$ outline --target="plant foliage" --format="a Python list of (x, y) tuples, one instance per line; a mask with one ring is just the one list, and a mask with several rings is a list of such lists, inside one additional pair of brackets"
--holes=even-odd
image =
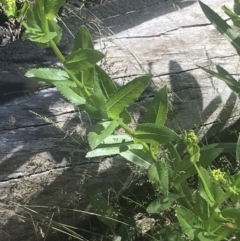
[[(210, 169), (211, 164), (222, 152), (235, 152), (238, 161), (240, 157), (239, 150), (239, 142), (235, 144), (231, 143), (225, 145), (217, 144), (208, 145), (200, 148), (197, 137), (193, 131), (186, 132), (182, 136), (171, 129), (165, 126), (169, 104), (167, 87), (163, 86), (155, 96), (148, 108), (143, 123), (137, 124), (135, 128), (131, 128), (129, 124), (132, 119), (127, 110), (133, 102), (137, 100), (149, 84), (152, 76), (148, 75), (141, 76), (120, 87), (116, 87), (112, 79), (97, 63), (105, 56), (101, 52), (95, 49), (89, 32), (85, 26), (81, 26), (76, 35), (71, 53), (67, 57), (63, 56), (57, 45), (61, 38), (61, 30), (57, 23), (56, 18), (59, 8), (64, 4), (65, 0), (37, 0), (27, 8), (27, 0), (23, 5), (23, 9), (18, 13), (27, 13), (27, 19), (21, 22), (26, 29), (24, 37), (34, 42), (44, 48), (51, 47), (63, 65), (63, 69), (43, 68), (27, 70), (26, 77), (49, 84), (54, 85), (67, 100), (87, 113), (89, 117), (98, 121), (91, 129), (88, 134), (89, 151), (86, 155), (87, 158), (106, 156), (120, 155), (130, 162), (147, 171), (148, 177), (155, 190), (156, 198), (145, 207), (148, 214), (158, 214), (174, 208), (178, 222), (153, 233), (154, 240), (160, 240), (160, 236), (166, 238), (162, 240), (185, 240), (184, 236), (195, 241), (215, 241), (222, 240), (240, 229), (239, 206), (236, 204), (240, 197), (240, 174), (231, 175), (218, 169)], [(125, 229), (130, 230), (128, 226), (117, 229), (119, 216), (117, 211), (97, 190), (89, 190), (88, 195), (95, 211), (101, 221), (108, 225), (113, 233), (114, 240), (121, 240), (126, 234)], [(209, 20), (230, 42), (240, 54), (240, 40), (238, 35), (227, 23), (205, 4), (200, 2), (201, 7)], [(207, 72), (222, 80), (239, 96), (240, 90), (239, 82), (221, 67), (217, 66), (217, 73), (201, 67)], [(235, 0), (234, 12), (225, 7), (222, 8), (232, 20), (235, 26), (240, 27), (240, 2)], [(2, 0), (3, 8), (7, 16), (19, 17), (16, 7), (15, 1)], [(197, 176), (198, 184), (194, 192), (188, 184), (188, 178)], [(186, 154), (181, 156), (176, 146), (179, 142), (186, 146)], [(178, 232), (181, 228), (185, 236)], [(118, 133), (121, 127), (123, 134)]]

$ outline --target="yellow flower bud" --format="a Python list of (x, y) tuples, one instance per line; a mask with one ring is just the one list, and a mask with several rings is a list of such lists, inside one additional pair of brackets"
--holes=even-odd
[(226, 181), (225, 176), (226, 178), (225, 172), (223, 172), (219, 169), (214, 169), (216, 170), (212, 170), (211, 174), (213, 179), (218, 182), (224, 182)]

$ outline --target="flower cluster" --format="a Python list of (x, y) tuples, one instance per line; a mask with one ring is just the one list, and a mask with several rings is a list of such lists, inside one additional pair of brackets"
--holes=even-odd
[(214, 180), (214, 181), (219, 182), (226, 182), (226, 173), (221, 171), (220, 169), (215, 169), (211, 171), (211, 175)]
[(185, 134), (184, 138), (184, 142), (186, 145), (191, 144), (197, 144), (198, 142), (198, 138), (194, 132), (195, 131), (190, 131), (186, 134)]

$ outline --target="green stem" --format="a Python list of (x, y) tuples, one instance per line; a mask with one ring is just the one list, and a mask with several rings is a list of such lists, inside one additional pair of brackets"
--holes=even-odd
[(231, 193), (233, 192), (229, 191), (223, 196), (221, 197), (223, 198), (221, 198), (214, 204), (212, 208), (216, 209), (217, 208), (224, 202), (233, 194)]
[[(153, 161), (157, 162), (157, 158), (156, 157), (152, 152), (148, 145), (146, 143), (142, 142), (140, 143), (144, 146), (143, 147), (145, 150), (146, 151), (148, 152), (153, 160)], [(124, 129), (126, 133), (133, 137), (134, 137), (134, 131), (125, 124), (123, 123), (121, 123), (120, 126)]]
[(211, 231), (211, 225), (213, 222), (217, 214), (214, 209), (213, 210), (211, 207), (212, 213), (210, 217), (207, 221), (206, 224), (206, 228), (209, 234)]
[[(91, 94), (83, 84), (77, 79), (75, 75), (66, 68), (65, 69), (69, 76), (77, 85), (78, 86), (83, 90), (85, 97), (89, 97)], [(54, 52), (61, 62), (62, 63), (64, 64), (66, 61), (66, 60), (57, 46), (53, 40), (50, 40), (49, 43), (50, 46)]]
[(48, 21), (45, 15), (45, 8), (43, 0), (39, 0), (36, 2), (38, 5), (39, 12), (42, 28), (43, 31), (46, 35), (47, 33), (48, 35), (49, 31)]
[(215, 203), (214, 197), (212, 195), (203, 177), (201, 172), (198, 167), (196, 163), (194, 161), (193, 165), (194, 163), (195, 169), (196, 169), (199, 176), (204, 186), (204, 188), (208, 197), (209, 198), (211, 202)]
[(181, 203), (181, 199), (183, 204), (183, 205), (187, 207), (191, 210), (193, 210), (193, 207), (189, 201), (183, 193), (182, 188), (183, 187), (179, 186), (174, 185), (173, 188), (173, 190), (175, 193), (183, 195), (185, 197), (181, 197), (179, 200)]
[[(89, 97), (91, 94), (81, 82), (76, 78), (74, 74), (69, 71), (65, 68), (65, 69), (69, 76), (83, 91), (85, 95), (85, 96)], [(53, 50), (56, 55), (63, 64), (64, 64), (66, 60), (57, 46), (53, 40), (50, 40), (49, 43), (50, 46)], [(121, 123), (120, 126), (124, 129), (126, 133), (133, 137), (134, 137), (134, 131), (125, 124), (123, 123)], [(142, 144), (144, 149), (149, 153), (150, 153), (151, 157), (154, 161), (158, 161), (157, 160), (156, 156), (152, 153), (149, 147), (146, 143), (140, 143)]]

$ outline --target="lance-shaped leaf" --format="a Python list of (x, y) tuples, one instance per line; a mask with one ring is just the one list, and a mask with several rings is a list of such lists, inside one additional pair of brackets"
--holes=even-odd
[(41, 21), (39, 17), (38, 8), (37, 9), (37, 4), (33, 4), (32, 7), (29, 8), (27, 12), (26, 22), (28, 27), (28, 28), (35, 29), (35, 31), (42, 32)]
[(94, 49), (94, 47), (91, 36), (87, 28), (83, 25), (79, 28), (79, 29), (75, 37), (74, 41), (74, 45), (72, 51), (73, 52), (74, 52), (80, 49)]
[(110, 99), (108, 99), (107, 103), (107, 107), (108, 113), (111, 118), (115, 118), (119, 116), (120, 113), (138, 98), (147, 86), (152, 77), (151, 75), (147, 75), (135, 79), (132, 81), (121, 87), (111, 95)]
[(232, 91), (238, 96), (239, 96), (240, 90), (240, 84), (236, 81), (238, 80), (234, 79), (232, 75), (230, 74), (224, 69), (218, 65), (216, 67), (218, 71), (218, 73), (215, 72), (207, 69), (203, 67), (198, 66), (206, 72), (215, 77), (225, 82)]
[(240, 27), (240, 17), (225, 6), (223, 6), (222, 9), (231, 19), (236, 27)]
[(148, 169), (148, 173), (149, 179), (152, 183), (155, 188), (163, 193), (164, 197), (168, 197), (168, 193), (169, 187), (168, 189), (169, 184), (168, 167), (164, 159), (161, 159), (151, 165), (152, 166)]
[(37, 69), (31, 69), (26, 72), (25, 76), (29, 78), (36, 78), (36, 80), (41, 81), (47, 84), (53, 84), (53, 82), (61, 80), (69, 80), (69, 76), (66, 71), (58, 69), (50, 68), (39, 68)]
[(234, 8), (233, 8), (235, 13), (238, 15), (240, 15), (240, 0), (234, 0)]
[(106, 99), (109, 99), (112, 94), (117, 90), (117, 88), (114, 83), (110, 76), (100, 67), (96, 65), (96, 67), (95, 68), (98, 75), (98, 79), (100, 88), (101, 88), (104, 95), (105, 95)]
[(199, 1), (201, 7), (205, 15), (208, 19), (216, 28), (233, 46), (236, 50), (239, 55), (240, 55), (240, 38), (236, 31), (233, 30), (220, 16), (209, 7), (203, 3), (204, 2)]
[(206, 222), (208, 219), (210, 215), (209, 205), (208, 205), (207, 201), (203, 198), (202, 197), (198, 191), (197, 192), (195, 198), (194, 209), (193, 209), (195, 214), (201, 219), (201, 220)]
[(137, 142), (144, 142), (153, 144), (157, 143), (162, 144), (168, 143), (177, 140), (181, 139), (180, 138), (174, 131), (164, 126), (160, 126), (156, 124), (146, 123), (147, 124), (142, 124), (138, 125), (134, 133), (134, 140)]
[(203, 224), (195, 214), (190, 210), (182, 206), (178, 206), (177, 209), (177, 216), (179, 223), (185, 234), (187, 234), (192, 240), (195, 236), (196, 227), (197, 228), (205, 226)]
[(139, 150), (143, 149), (142, 145), (140, 144), (129, 144), (125, 143), (127, 144), (115, 144), (111, 145), (107, 144), (108, 145), (102, 145), (102, 144), (98, 146), (98, 148), (92, 151), (89, 151), (86, 156), (88, 158), (103, 156), (109, 156), (121, 154), (123, 152), (125, 152), (129, 150)]
[(136, 165), (142, 168), (147, 169), (149, 168), (151, 164), (149, 160), (151, 159), (149, 158), (148, 158), (146, 153), (142, 150), (128, 150), (130, 151), (121, 152), (120, 155), (135, 165)]
[[(112, 94), (117, 90), (117, 88), (113, 81), (107, 73), (100, 67), (96, 65), (95, 69), (98, 75), (98, 80), (99, 86), (101, 89), (103, 94), (105, 95), (106, 99), (109, 99)], [(131, 122), (131, 117), (127, 110), (123, 110), (119, 116), (119, 117), (123, 119), (123, 123), (128, 124)]]
[[(176, 165), (173, 175), (172, 175), (174, 183), (175, 184), (177, 185), (180, 184), (190, 177), (196, 173), (196, 169), (190, 159), (190, 156), (188, 156), (184, 158), (183, 159), (180, 163)], [(201, 148), (200, 153), (200, 158), (198, 164), (199, 165), (203, 167), (205, 167), (212, 163), (211, 162), (215, 160), (215, 158), (219, 156), (222, 153), (223, 149), (221, 148), (212, 148), (207, 149)]]
[(132, 142), (133, 144), (133, 138), (130, 136), (126, 134), (122, 134), (124, 135), (111, 135), (104, 139), (103, 144), (121, 144), (128, 143)]
[(67, 0), (44, 0), (44, 4), (45, 14), (47, 18), (51, 20), (52, 19), (56, 18), (57, 15), (60, 8), (61, 7), (63, 6), (66, 1)]
[[(84, 85), (85, 86), (88, 88), (93, 88), (95, 83), (98, 81), (97, 78), (97, 74), (94, 67), (92, 67), (80, 72), (79, 74), (80, 78), (79, 78)], [(78, 76), (77, 74), (76, 77)]]
[(236, 152), (237, 144), (235, 143), (215, 143), (207, 145), (200, 149), (203, 150), (203, 148), (211, 149), (214, 148), (220, 148), (224, 149), (222, 151), (223, 154), (228, 153), (234, 153)]
[[(66, 81), (55, 81), (54, 84), (62, 95), (67, 99), (73, 104), (77, 106), (84, 105), (86, 101), (85, 100), (84, 98), (80, 96), (71, 89), (71, 87), (68, 87), (66, 83)], [(72, 84), (71, 80), (70, 83)]]
[(108, 116), (106, 106), (106, 102), (105, 97), (101, 94), (97, 93), (92, 95), (86, 99), (85, 110), (89, 115), (90, 116), (94, 118), (101, 119), (108, 119)]
[(94, 67), (94, 65), (104, 57), (104, 56), (100, 51), (89, 49), (79, 49), (72, 53), (66, 58), (66, 62), (64, 64), (66, 68), (70, 70), (74, 73), (76, 73), (82, 70), (86, 70), (86, 69)]
[(158, 93), (157, 93), (152, 101), (149, 106), (146, 115), (144, 123), (154, 123), (160, 125), (164, 125), (165, 122), (167, 117), (168, 107), (167, 88), (165, 85)]
[(121, 119), (116, 119), (112, 121), (110, 121), (100, 122), (93, 126), (93, 127), (89, 133), (88, 136), (88, 141), (91, 148), (92, 149), (94, 149), (99, 145), (109, 136), (113, 133), (113, 132), (119, 125), (122, 121)]
[(213, 181), (212, 177), (210, 175), (206, 169), (202, 167), (199, 167), (199, 171), (200, 171), (204, 181), (204, 183), (202, 183), (202, 180), (199, 180), (199, 185), (198, 189), (199, 193), (203, 199), (204, 198), (207, 201), (210, 206), (212, 206), (220, 199), (221, 199), (224, 194), (224, 193), (220, 185)]
[(166, 210), (170, 208), (173, 203), (179, 198), (183, 196), (180, 196), (182, 195), (169, 193), (168, 197), (167, 198), (163, 197), (163, 196), (156, 199), (152, 202), (149, 205), (146, 210), (147, 210), (148, 213), (159, 213)]

